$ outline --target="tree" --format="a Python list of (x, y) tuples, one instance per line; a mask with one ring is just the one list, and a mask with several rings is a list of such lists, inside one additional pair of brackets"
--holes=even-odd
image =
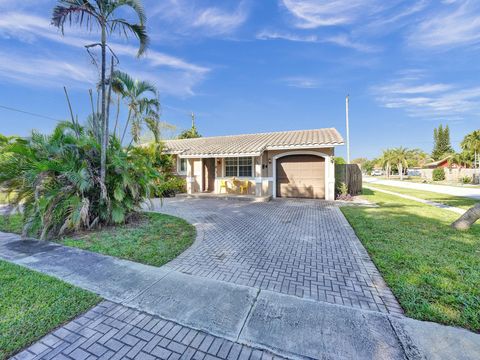
[(126, 124), (121, 137), (122, 144), (130, 124), (131, 125), (132, 141), (138, 144), (140, 140), (140, 136), (143, 123), (146, 123), (149, 128), (154, 133), (155, 139), (159, 141), (160, 136), (158, 124), (159, 119), (160, 103), (158, 99), (158, 92), (155, 85), (147, 81), (141, 81), (133, 78), (125, 72), (115, 71), (113, 78), (113, 90), (121, 96), (126, 101), (129, 110)]
[(474, 168), (478, 168), (480, 161), (480, 130), (476, 130), (466, 135), (461, 143), (461, 147), (464, 153), (464, 157), (467, 157), (474, 161), (473, 162)]
[(476, 205), (472, 207), (468, 210), (458, 219), (451, 225), (454, 228), (458, 230), (468, 230), (474, 223), (480, 219), (480, 203), (477, 203)]
[(335, 157), (334, 160), (336, 165), (342, 165), (346, 164), (346, 162), (344, 158), (342, 157)]
[(432, 152), (432, 158), (437, 161), (442, 159), (446, 156), (450, 154), (455, 153), (451, 145), (449, 128), (448, 125), (444, 127), (441, 124), (439, 127), (434, 129), (434, 146)]
[(393, 150), (389, 149), (383, 151), (381, 156), (378, 160), (382, 167), (386, 172), (387, 178), (390, 178), (392, 168), (392, 164), (396, 161), (395, 159)]
[(428, 162), (432, 161), (432, 160), (429, 154), (420, 149), (410, 149), (409, 152), (407, 162), (408, 160), (408, 167), (422, 167)]
[[(103, 188), (106, 182), (106, 160), (109, 137), (108, 110), (107, 104), (106, 81), (107, 61), (106, 56), (108, 36), (115, 32), (128, 38), (129, 34), (135, 36), (139, 41), (138, 56), (142, 55), (145, 51), (148, 45), (148, 38), (145, 27), (146, 17), (143, 7), (140, 0), (58, 0), (58, 5), (54, 8), (52, 18), (52, 24), (57, 27), (64, 33), (64, 27), (66, 22), (71, 25), (74, 22), (81, 26), (84, 24), (89, 31), (96, 25), (100, 30), (101, 34), (100, 43), (88, 45), (87, 50), (100, 45), (101, 53), (101, 65), (100, 78), (101, 100), (100, 122), (102, 139), (101, 144), (100, 179)], [(127, 7), (133, 10), (138, 19), (138, 24), (131, 23), (122, 17), (116, 17), (116, 15), (122, 7)], [(103, 191), (101, 196), (104, 197), (107, 192)], [(112, 68), (109, 72), (113, 72)]]
[(408, 149), (401, 147), (391, 150), (391, 161), (397, 165), (398, 172), (400, 176), (400, 180), (404, 181), (403, 180), (403, 171), (408, 165), (408, 159), (411, 154), (411, 153)]
[(195, 115), (192, 111), (191, 118), (192, 116), (192, 125), (190, 129), (189, 130), (185, 130), (180, 133), (178, 137), (178, 139), (183, 139), (200, 138), (201, 136), (197, 130), (195, 124)]

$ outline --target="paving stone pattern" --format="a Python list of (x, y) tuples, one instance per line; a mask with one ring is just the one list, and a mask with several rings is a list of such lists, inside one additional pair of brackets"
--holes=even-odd
[(198, 199), (174, 198), (154, 203), (154, 210), (185, 218), (197, 226), (199, 237), (196, 244), (167, 265), (184, 273), (235, 283), (321, 301), (380, 312), (401, 314), (402, 310), (350, 226), (336, 205), (328, 202), (315, 200), (276, 200), (266, 203), (255, 203), (217, 199)]
[(106, 359), (136, 359), (147, 360), (156, 359), (175, 360), (180, 359), (213, 360), (217, 359), (246, 360), (278, 360), (283, 359), (268, 352), (213, 336), (127, 307), (110, 302), (105, 301), (78, 318), (53, 332), (17, 355), (12, 359), (73, 359), (77, 360)]

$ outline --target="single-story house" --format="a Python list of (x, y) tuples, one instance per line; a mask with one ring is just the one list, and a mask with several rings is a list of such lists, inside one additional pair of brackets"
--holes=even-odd
[(165, 152), (174, 156), (177, 166), (176, 173), (186, 178), (187, 184), (187, 193), (240, 194), (261, 197), (290, 197), (334, 200), (335, 193), (334, 151), (336, 146), (345, 144), (337, 129), (332, 128), (278, 132), (172, 140), (165, 141)]
[(437, 161), (431, 162), (424, 165), (425, 170), (426, 169), (445, 168), (458, 168), (458, 165), (456, 164), (450, 164), (449, 160), (453, 157), (450, 155), (446, 157)]

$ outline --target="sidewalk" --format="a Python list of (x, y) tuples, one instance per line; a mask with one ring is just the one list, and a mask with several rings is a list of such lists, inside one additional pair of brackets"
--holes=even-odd
[(426, 191), (455, 196), (466, 197), (471, 198), (476, 200), (480, 200), (480, 188), (462, 187), (443, 185), (430, 184), (407, 182), (409, 181), (389, 180), (380, 179), (373, 177), (365, 177), (363, 181), (366, 183), (392, 186), (410, 189), (422, 190)]
[(462, 329), (409, 319), (401, 316), (340, 306), (235, 284), (184, 274), (165, 266), (157, 268), (37, 240), (22, 240), (16, 235), (0, 233), (0, 258), (59, 278), (67, 282), (97, 293), (109, 301), (203, 332), (227, 341), (270, 351), (280, 356), (292, 358), (373, 359), (452, 359), (478, 359), (480, 354), (480, 335)]

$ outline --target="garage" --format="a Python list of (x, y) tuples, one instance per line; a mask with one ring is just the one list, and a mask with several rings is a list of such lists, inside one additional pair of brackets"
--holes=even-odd
[(276, 193), (277, 197), (292, 198), (306, 198), (325, 199), (325, 158), (313, 155), (291, 155), (277, 159), (276, 168)]

